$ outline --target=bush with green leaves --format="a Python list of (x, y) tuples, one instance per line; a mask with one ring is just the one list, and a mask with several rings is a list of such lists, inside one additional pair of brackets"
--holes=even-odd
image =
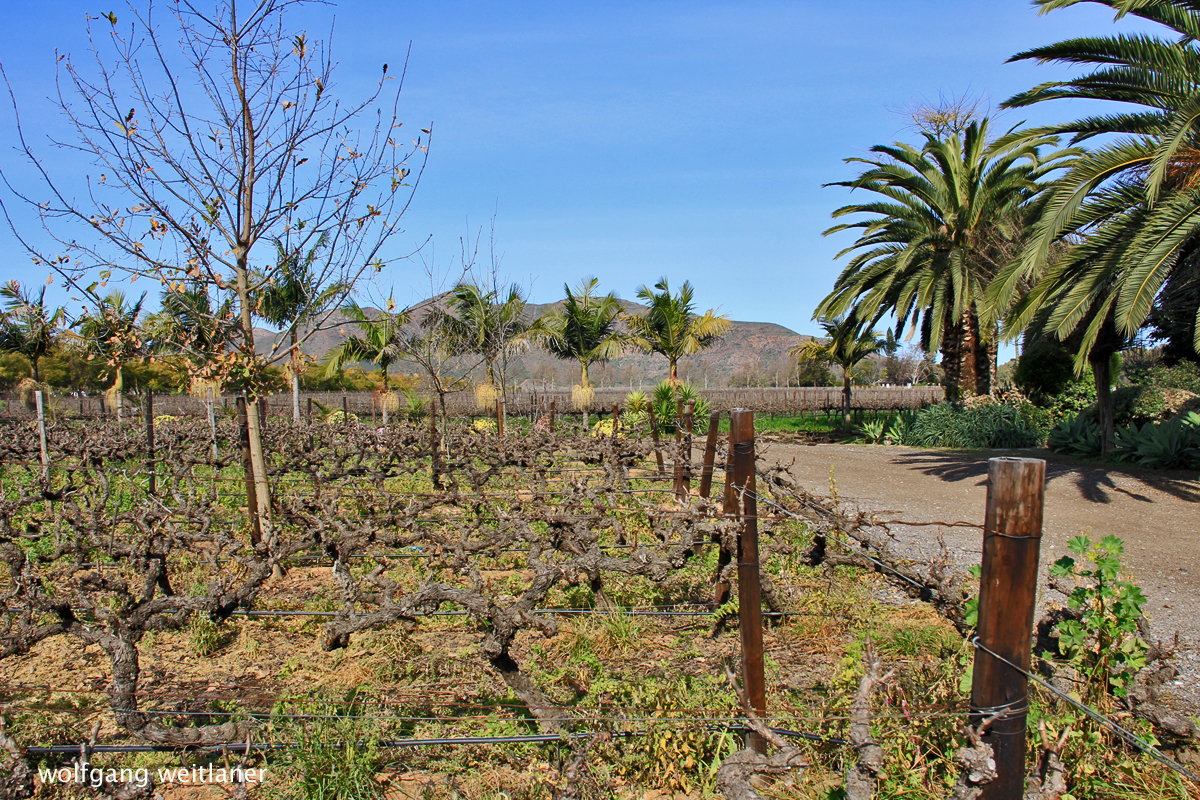
[(1123, 540), (1110, 534), (1098, 543), (1085, 536), (1077, 536), (1067, 546), (1080, 560), (1066, 555), (1055, 562), (1050, 569), (1051, 578), (1074, 581), (1075, 585), (1068, 597), (1068, 606), (1074, 613), (1073, 618), (1063, 620), (1056, 625), (1060, 654), (1080, 673), (1087, 701), (1102, 707), (1108, 707), (1110, 695), (1124, 698), (1138, 671), (1146, 664), (1147, 643), (1139, 637), (1137, 624), (1146, 599), (1139, 587), (1120, 578), (1120, 557), (1123, 553)]
[(1158, 469), (1200, 469), (1200, 413), (1190, 412), (1163, 422), (1147, 422), (1139, 428), (1133, 425), (1116, 428), (1112, 454), (1118, 460)]
[(1078, 457), (1091, 458), (1099, 457), (1101, 450), (1101, 428), (1096, 420), (1082, 414), (1062, 418), (1048, 434), (1047, 443), (1051, 450)]
[(880, 444), (884, 443), (888, 419), (876, 418), (875, 419), (865, 420), (861, 425), (859, 431), (865, 441), (870, 444)]
[[(1200, 469), (1200, 413), (1189, 412), (1166, 421), (1148, 422), (1140, 426), (1134, 424), (1117, 426), (1109, 456), (1118, 461), (1156, 469)], [(1099, 458), (1101, 449), (1101, 432), (1098, 422), (1083, 414), (1061, 421), (1048, 435), (1048, 445), (1053, 451), (1084, 458)]]
[(1045, 411), (1022, 399), (1014, 401), (981, 400), (971, 405), (940, 403), (920, 410), (908, 423), (902, 439), (903, 444), (922, 447), (977, 448), (1025, 448), (1040, 447), (1045, 441), (1050, 419)]
[(624, 411), (621, 423), (630, 428), (637, 428), (648, 424), (649, 410), (653, 409), (655, 420), (660, 434), (670, 434), (675, 432), (677, 424), (678, 401), (682, 400), (685, 407), (689, 400), (695, 400), (693, 431), (700, 434), (706, 433), (711, 409), (708, 403), (690, 383), (676, 383), (666, 380), (656, 386), (649, 397), (642, 391), (629, 392), (624, 399)]

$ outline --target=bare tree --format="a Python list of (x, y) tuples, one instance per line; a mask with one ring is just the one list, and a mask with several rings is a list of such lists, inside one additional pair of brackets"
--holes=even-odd
[[(346, 295), (362, 275), (384, 267), (382, 249), (410, 200), (427, 152), (429, 129), (402, 147), (397, 109), (402, 80), (392, 80), (384, 63), (377, 84), (363, 100), (344, 104), (332, 96), (333, 64), (327, 46), (287, 27), (287, 12), (303, 0), (216, 0), (211, 5), (181, 0), (163, 6), (127, 7), (133, 22), (124, 28), (113, 12), (89, 20), (87, 66), (66, 55), (59, 60), (57, 104), (70, 125), (71, 136), (52, 145), (82, 154), (95, 168), (80, 185), (55, 170), (52, 159), (36, 151), (26, 135), (10, 84), (20, 149), (41, 177), (39, 187), (17, 187), (0, 171), (8, 190), (37, 211), (53, 250), (26, 236), (5, 207), (10, 227), (38, 262), (50, 267), (69, 287), (95, 301), (110, 279), (148, 277), (170, 292), (201, 291), (213, 295), (212, 310), (231, 300), (238, 333), (228, 348), (194, 359), (199, 376), (242, 387), (249, 395), (251, 449), (261, 515), (269, 519), (270, 501), (260, 443), (257, 395), (264, 367), (289, 356), (290, 335), (281, 336), (265, 355), (256, 352), (252, 316), (262, 291), (276, 282), (285, 266), (274, 258), (277, 244), (288, 252), (320, 251), (312, 266), (315, 286), (342, 285)], [(305, 339), (323, 324), (328, 314), (304, 332)], [(415, 175), (408, 162), (414, 155), (421, 163)]]

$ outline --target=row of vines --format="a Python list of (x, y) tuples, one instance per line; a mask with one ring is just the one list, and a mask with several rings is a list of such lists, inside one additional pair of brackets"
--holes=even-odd
[[(648, 789), (679, 797), (970, 797), (988, 778), (970, 765), (980, 746), (967, 704), (973, 578), (946, 558), (919, 564), (892, 552), (886, 524), (795, 486), (784, 468), (760, 466), (758, 484), (768, 710), (761, 720), (740, 695), (735, 581), (740, 520), (723, 500), (673, 492), (674, 476), (657, 468), (654, 443), (634, 429), (599, 437), (572, 426), (516, 425), (503, 437), (453, 427), (432, 437), (428, 426), (272, 422), (265, 427), (272, 513), (251, 527), (237, 424), (205, 420), (161, 420), (151, 463), (142, 425), (59, 420), (47, 428), (48, 469), (43, 470), (38, 429), (27, 421), (9, 422), (0, 433), (0, 662), (0, 797), (63, 796), (148, 797), (172, 787), (154, 771), (166, 765), (238, 764), (262, 770), (267, 779), (224, 786), (239, 797), (641, 797)], [(1197, 788), (1047, 696), (1037, 695), (1032, 720), (1039, 734), (1030, 770), (1041, 797), (1187, 797)], [(1090, 698), (1128, 716), (1143, 731), (1191, 744), (1195, 725), (1171, 724), (1154, 691), (1169, 675), (1168, 652), (1152, 645), (1120, 688)], [(1086, 682), (1087, 661), (1047, 655), (1058, 680)], [(770, 756), (741, 747), (751, 728), (773, 744)], [(687, 457), (691, 446), (663, 442), (659, 455)], [(1081, 573), (1061, 576), (1065, 593), (1087, 584)], [(53, 782), (54, 771), (99, 778)]]

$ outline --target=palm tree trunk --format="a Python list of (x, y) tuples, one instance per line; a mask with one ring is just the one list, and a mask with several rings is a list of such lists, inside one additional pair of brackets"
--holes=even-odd
[(1100, 452), (1101, 458), (1107, 458), (1114, 436), (1114, 414), (1111, 390), (1111, 374), (1110, 367), (1111, 351), (1094, 348), (1089, 355), (1089, 363), (1092, 369), (1097, 395), (1097, 408), (1101, 432), (1101, 445)]
[(849, 430), (851, 426), (851, 399), (852, 395), (851, 380), (851, 370), (844, 367), (843, 370), (843, 422), (846, 429)]
[[(586, 361), (581, 361), (581, 388), (585, 390), (590, 388), (590, 384), (588, 372), (588, 365)], [(583, 420), (585, 431), (588, 427), (589, 420), (588, 411), (588, 404), (584, 403), (582, 408), (583, 414)]]
[(961, 323), (955, 323), (944, 327), (941, 347), (943, 374), (943, 383), (947, 399), (954, 400), (960, 396), (960, 387), (962, 368), (962, 328)]
[(672, 384), (678, 383), (677, 372), (677, 361), (674, 359), (670, 359), (670, 374), (669, 378)]

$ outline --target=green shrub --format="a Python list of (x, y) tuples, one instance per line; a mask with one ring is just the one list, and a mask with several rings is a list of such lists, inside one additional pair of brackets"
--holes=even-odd
[(1081, 414), (1064, 418), (1048, 433), (1047, 442), (1051, 450), (1079, 457), (1092, 458), (1099, 457), (1101, 450), (1101, 431), (1099, 423), (1086, 415)]
[(677, 426), (678, 401), (682, 400), (685, 407), (689, 400), (695, 400), (693, 431), (704, 435), (707, 431), (710, 406), (690, 383), (674, 383), (668, 380), (657, 385), (649, 399), (660, 434), (674, 433)]
[(1127, 377), (1131, 383), (1156, 387), (1162, 389), (1175, 389), (1184, 390), (1200, 395), (1200, 365), (1189, 361), (1183, 361), (1169, 367), (1159, 364), (1146, 367), (1130, 368), (1127, 372)]
[(1109, 705), (1108, 696), (1124, 697), (1137, 672), (1145, 665), (1147, 645), (1138, 635), (1137, 625), (1145, 598), (1139, 587), (1127, 581), (1119, 580), (1120, 558), (1123, 552), (1123, 540), (1111, 535), (1096, 544), (1086, 536), (1075, 537), (1067, 545), (1084, 563), (1069, 556), (1062, 557), (1051, 566), (1050, 576), (1075, 580), (1075, 586), (1068, 598), (1068, 605), (1078, 618), (1064, 620), (1056, 626), (1061, 654), (1078, 670), (1085, 681), (1085, 699), (1106, 709)]
[(1050, 423), (1050, 414), (1019, 397), (1001, 402), (991, 398), (976, 398), (960, 406), (944, 403), (928, 407), (916, 413), (904, 432), (902, 442), (909, 445), (925, 447), (978, 448), (1020, 448), (1039, 447), (1044, 443)]

